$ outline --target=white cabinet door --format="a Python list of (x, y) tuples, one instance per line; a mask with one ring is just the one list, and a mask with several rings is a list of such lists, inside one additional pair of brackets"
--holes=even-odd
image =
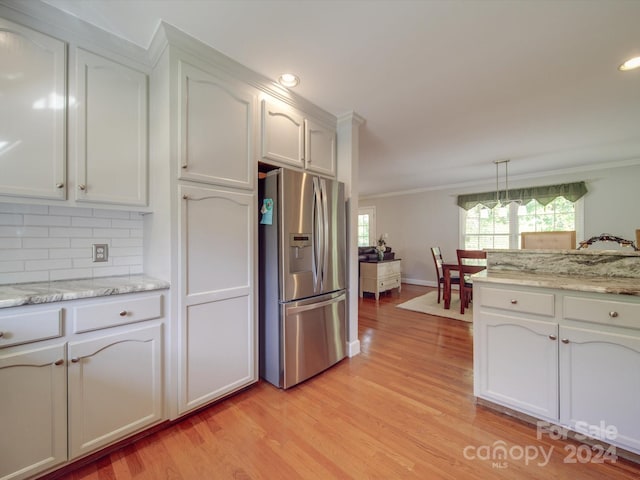
[(299, 112), (288, 106), (266, 100), (262, 100), (262, 157), (286, 165), (291, 165), (302, 168), (304, 167), (304, 118)]
[(257, 380), (256, 355), (255, 279), (257, 206), (255, 194), (214, 189), (182, 186), (180, 191), (182, 199), (180, 245), (180, 307), (179, 408), (180, 414), (196, 408)]
[(624, 333), (606, 333), (594, 331), (592, 324), (589, 329), (560, 326), (560, 422), (577, 431), (623, 447), (640, 454), (640, 335), (634, 336)]
[(211, 184), (216, 184), (247, 189), (253, 189), (257, 175), (257, 161), (255, 153), (256, 133), (255, 134), (257, 96), (246, 86), (222, 80), (181, 60), (179, 64), (179, 73), (181, 93), (180, 100), (180, 155), (181, 161), (179, 178)]
[(64, 42), (0, 18), (0, 194), (53, 199), (65, 199), (66, 130), (66, 50)]
[(21, 479), (32, 476), (66, 461), (67, 457), (66, 441), (67, 437), (67, 403), (65, 353), (64, 344), (42, 348), (26, 347), (17, 353), (0, 355), (0, 384), (2, 388), (0, 395), (0, 479)]
[(306, 168), (311, 171), (333, 177), (336, 175), (336, 130), (310, 119), (305, 119), (305, 158)]
[(558, 327), (556, 323), (515, 317), (482, 310), (474, 319), (474, 351), (476, 355), (475, 374), (475, 395), (539, 417), (558, 420), (558, 354), (557, 333)]
[(148, 141), (147, 102), (147, 74), (82, 49), (76, 49), (76, 93), (75, 97), (77, 112), (75, 139), (76, 172), (75, 199), (80, 202), (84, 201), (100, 203), (142, 206), (147, 205), (147, 145)]
[(68, 370), (69, 418), (69, 440), (70, 458), (74, 458), (111, 443), (162, 419), (162, 404), (161, 325), (153, 325), (116, 334), (87, 340), (70, 342), (68, 346), (69, 365)]

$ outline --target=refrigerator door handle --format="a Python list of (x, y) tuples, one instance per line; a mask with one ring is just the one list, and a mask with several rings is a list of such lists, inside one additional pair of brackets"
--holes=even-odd
[(322, 281), (323, 279), (322, 287), (325, 288), (324, 281), (325, 276), (328, 271), (329, 254), (328, 247), (330, 245), (329, 238), (330, 227), (326, 224), (329, 220), (328, 203), (327, 197), (328, 197), (326, 180), (322, 178), (320, 181), (322, 196), (323, 220), (322, 219), (323, 229), (322, 235), (323, 237), (322, 270)]
[(321, 204), (321, 192), (319, 183), (317, 177), (313, 177), (314, 209), (314, 217), (313, 221), (314, 235), (313, 256), (314, 266), (314, 289), (318, 291), (322, 282), (321, 276), (322, 249), (322, 238), (323, 234), (322, 229), (323, 222)]
[(297, 314), (302, 312), (316, 309), (331, 305), (347, 299), (345, 294), (338, 295), (340, 296), (323, 301), (300, 306), (286, 308), (286, 315), (292, 315)]

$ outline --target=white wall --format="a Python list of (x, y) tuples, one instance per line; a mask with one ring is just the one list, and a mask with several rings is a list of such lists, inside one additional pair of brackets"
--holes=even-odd
[[(403, 282), (434, 285), (436, 276), (429, 247), (437, 245), (441, 247), (445, 260), (455, 260), (460, 241), (459, 220), (460, 208), (456, 205), (457, 195), (495, 190), (495, 180), (473, 186), (458, 187), (381, 197), (359, 198), (359, 206), (376, 206), (377, 232), (389, 232), (388, 244), (396, 253), (396, 258), (402, 258)], [(622, 164), (615, 164), (590, 170), (555, 173), (527, 179), (510, 178), (510, 187), (537, 186), (585, 180), (588, 192), (584, 199), (584, 237), (580, 241), (603, 233), (607, 233), (635, 241), (635, 229), (640, 228), (640, 159)]]

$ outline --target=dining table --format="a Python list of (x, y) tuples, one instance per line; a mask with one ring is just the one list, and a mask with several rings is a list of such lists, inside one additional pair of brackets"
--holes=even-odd
[[(443, 300), (445, 309), (450, 309), (451, 299), (451, 272), (459, 272), (460, 268), (458, 263), (443, 263), (442, 268), (444, 281), (443, 286)], [(485, 269), (486, 269), (486, 266), (480, 265), (469, 266), (465, 264), (465, 267), (471, 267), (472, 273), (476, 273)]]

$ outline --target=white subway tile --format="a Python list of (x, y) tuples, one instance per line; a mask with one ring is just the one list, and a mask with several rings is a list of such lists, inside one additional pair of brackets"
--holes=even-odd
[(49, 252), (49, 256), (51, 259), (70, 258), (86, 258), (91, 259), (93, 254), (92, 249), (88, 247), (84, 248), (71, 248), (51, 249)]
[(114, 247), (116, 246), (110, 248), (109, 255), (114, 257), (131, 256), (143, 256), (143, 251), (142, 247)]
[(68, 227), (70, 228), (53, 227), (49, 227), (49, 236), (54, 237), (87, 237), (87, 238), (92, 236), (92, 228), (82, 228), (74, 227), (76, 228)]
[(49, 207), (41, 205), (28, 205), (18, 204), (4, 203), (0, 203), (0, 212), (5, 213), (20, 213), (43, 214), (47, 214), (49, 210)]
[(137, 274), (143, 274), (144, 272), (143, 265), (141, 264), (139, 265), (132, 265), (128, 268), (130, 268), (130, 274), (134, 275)]
[(84, 217), (72, 217), (72, 227), (97, 227), (110, 228), (112, 220), (104, 218)]
[(9, 273), (0, 275), (0, 284), (6, 285), (10, 284), (25, 283), (45, 281), (49, 280), (49, 271), (35, 271), (33, 272), (23, 272)]
[(133, 238), (143, 238), (143, 229), (141, 228), (137, 229), (131, 229), (130, 232), (130, 236)]
[(129, 229), (111, 229), (93, 228), (93, 237), (97, 237), (120, 238), (126, 238), (130, 237)]
[(92, 278), (92, 269), (73, 269), (71, 270), (52, 270), (50, 273), (50, 277), (51, 281), (60, 280), (77, 279), (88, 278)]
[(143, 247), (143, 243), (144, 243), (142, 238), (114, 238), (111, 243), (113, 248), (118, 247)]
[(47, 260), (31, 260), (25, 261), (25, 271), (43, 270), (47, 270), (66, 269), (71, 268), (72, 264), (71, 259), (51, 259)]
[(24, 271), (24, 261), (0, 261), (0, 272), (19, 272)]
[(67, 227), (71, 225), (71, 217), (67, 216), (39, 215), (35, 215), (27, 214), (24, 217), (24, 224), (34, 226), (46, 226)]
[(24, 226), (0, 226), (0, 237), (45, 237), (49, 235), (49, 231), (48, 227)]
[(15, 225), (23, 225), (23, 214), (4, 213), (0, 213), (0, 225), (8, 226)]
[(94, 212), (94, 217), (99, 218), (104, 218), (121, 219), (125, 220), (130, 218), (130, 211), (111, 210), (107, 210), (95, 209)]
[(72, 207), (56, 206), (52, 206), (48, 208), (51, 215), (66, 215), (76, 217), (93, 217), (93, 209), (90, 208)]
[(4, 261), (19, 260), (31, 260), (48, 259), (48, 251), (45, 249), (4, 249), (0, 251), (0, 260)]
[(66, 248), (70, 246), (70, 238), (50, 238), (26, 238), (22, 239), (22, 244), (23, 248)]
[(143, 227), (143, 223), (142, 221), (130, 220), (124, 220), (115, 219), (111, 220), (111, 227), (116, 228), (141, 228)]
[(100, 277), (120, 275), (129, 275), (129, 266), (120, 266), (116, 267), (93, 268), (93, 277)]
[(23, 239), (19, 238), (1, 237), (0, 238), (0, 249), (13, 248), (18, 248), (22, 247), (22, 245)]
[(142, 256), (124, 256), (120, 257), (113, 257), (113, 266), (132, 265), (137, 265), (142, 264)]

